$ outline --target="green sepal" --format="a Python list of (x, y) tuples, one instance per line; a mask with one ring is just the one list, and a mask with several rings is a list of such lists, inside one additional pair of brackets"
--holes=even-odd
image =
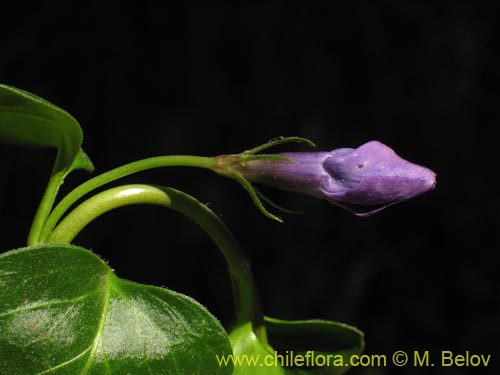
[(283, 144), (295, 142), (293, 143), (304, 143), (311, 147), (315, 147), (315, 143), (306, 138), (294, 136), (290, 137), (286, 137), (282, 136), (273, 139), (268, 142), (264, 144), (248, 150), (244, 151), (243, 154), (251, 154), (249, 155), (255, 154), (271, 147)]
[(236, 172), (232, 177), (242, 185), (249, 194), (251, 198), (254, 203), (264, 216), (281, 223), (283, 223), (283, 219), (275, 215), (268, 211), (261, 201), (261, 197), (253, 185), (240, 174)]
[(265, 195), (258, 189), (255, 187), (253, 187), (255, 191), (259, 197), (261, 199), (271, 206), (285, 213), (298, 215), (299, 214), (303, 214), (303, 211), (291, 210), (283, 207), (279, 205), (273, 201)]
[(291, 213), (298, 213), (283, 208), (271, 201), (259, 191), (240, 173), (236, 170), (235, 166), (242, 165), (248, 162), (259, 160), (278, 161), (296, 163), (294, 159), (288, 157), (276, 154), (257, 154), (257, 153), (272, 147), (279, 145), (293, 142), (304, 143), (311, 147), (315, 147), (315, 144), (309, 139), (301, 137), (277, 137), (264, 144), (248, 150), (246, 150), (239, 154), (227, 155), (222, 155), (215, 158), (217, 160), (212, 169), (217, 173), (226, 177), (232, 178), (241, 184), (249, 194), (254, 203), (264, 216), (276, 221), (282, 223), (283, 219), (273, 214), (263, 205), (262, 200), (274, 207), (284, 212)]
[(250, 161), (259, 160), (265, 160), (284, 161), (292, 163), (296, 163), (294, 162), (296, 161), (290, 158), (275, 154), (246, 154), (244, 153), (239, 155), (238, 162), (241, 163), (245, 163)]
[(91, 252), (79, 247), (63, 244), (46, 244), (10, 251), (0, 255), (0, 374), (18, 375), (51, 374), (55, 375), (82, 374), (103, 375), (148, 374), (214, 374), (227, 375), (232, 373), (232, 365), (220, 366), (215, 357), (232, 354), (228, 335), (218, 321), (200, 304), (187, 296), (162, 288), (137, 284), (117, 277), (105, 262)]

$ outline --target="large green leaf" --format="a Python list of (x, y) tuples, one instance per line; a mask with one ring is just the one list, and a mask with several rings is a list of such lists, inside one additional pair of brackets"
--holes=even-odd
[(11, 251), (0, 255), (0, 374), (18, 375), (43, 374), (96, 374), (138, 375), (145, 374), (231, 374), (233, 365), (219, 366), (215, 357), (232, 354), (227, 334), (217, 320), (201, 305), (189, 297), (161, 288), (137, 284), (118, 278), (104, 262), (90, 251), (71, 245), (46, 244)]
[(64, 110), (45, 100), (30, 93), (4, 84), (0, 84), (0, 143), (17, 144), (35, 146), (53, 147), (58, 149), (58, 155), (54, 171), (66, 173), (72, 169), (79, 168), (91, 170), (93, 165), (81, 150), (81, 146), (83, 139), (83, 133), (77, 120)]

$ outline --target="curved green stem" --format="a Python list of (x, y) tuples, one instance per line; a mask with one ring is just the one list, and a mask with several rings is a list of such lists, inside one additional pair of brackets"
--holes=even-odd
[(28, 246), (30, 246), (39, 243), (39, 238), (43, 229), (44, 224), (49, 216), (50, 211), (52, 208), (58, 191), (64, 179), (64, 173), (59, 172), (52, 175), (48, 183), (40, 203), (37, 210), (29, 232), (27, 242)]
[(86, 194), (108, 183), (131, 174), (155, 168), (174, 166), (183, 166), (203, 168), (207, 169), (214, 170), (216, 162), (215, 158), (186, 155), (169, 155), (149, 158), (130, 163), (101, 174), (85, 182), (73, 190), (59, 202), (52, 212), (46, 219), (40, 234), (39, 238), (31, 238), (30, 245), (45, 241), (59, 221), (68, 209)]
[(48, 237), (46, 242), (69, 243), (88, 224), (97, 217), (113, 209), (127, 205), (140, 204), (151, 204), (171, 208), (190, 218), (209, 234), (223, 254), (228, 266), (235, 298), (236, 309), (235, 328), (251, 322), (257, 335), (262, 342), (267, 343), (267, 341), (259, 299), (249, 266), (237, 242), (231, 233), (213, 211), (190, 195), (171, 188), (139, 184), (116, 187), (105, 191), (93, 196), (79, 205), (65, 217)]

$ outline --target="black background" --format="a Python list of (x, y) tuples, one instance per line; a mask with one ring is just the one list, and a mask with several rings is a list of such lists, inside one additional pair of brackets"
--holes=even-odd
[[(474, 2), (354, 1), (325, 6), (281, 1), (195, 5), (189, 2), (144, 2), (132, 5), (90, 1), (75, 5), (65, 1), (39, 2), (33, 7), (9, 4), (0, 22), (0, 82), (28, 90), (66, 109), (78, 119), (85, 132), (84, 148), (94, 162), (98, 173), (136, 159), (165, 154), (213, 155), (239, 152), (281, 135), (299, 135), (312, 139), (321, 150), (356, 146), (375, 138), (393, 147), (401, 156), (437, 171), (439, 183), (434, 191), (368, 218), (358, 218), (328, 203), (296, 194), (265, 189), (282, 206), (305, 211), (302, 215), (285, 215), (284, 225), (263, 218), (238, 184), (202, 170), (173, 168), (142, 173), (122, 180), (169, 185), (183, 190), (208, 203), (234, 233), (251, 262), (267, 315), (288, 319), (325, 318), (355, 325), (366, 333), (366, 353), (391, 355), (394, 350), (429, 350), (437, 356), (441, 350), (493, 355), (490, 369), (397, 368), (357, 369), (352, 374), (432, 374), (491, 373), (500, 360), (498, 241), (498, 122), (498, 66), (497, 11)], [(87, 227), (74, 243), (93, 249), (111, 264), (119, 276), (144, 283), (165, 286), (196, 298), (227, 325), (232, 317), (231, 294), (224, 261), (206, 235), (180, 215), (155, 207), (129, 207), (106, 214)], [(44, 188), (55, 155), (52, 150), (0, 146), (0, 250), (24, 246), (30, 222)], [(68, 177), (63, 193), (89, 177), (82, 171)], [(285, 150), (307, 150), (303, 145), (289, 145)]]

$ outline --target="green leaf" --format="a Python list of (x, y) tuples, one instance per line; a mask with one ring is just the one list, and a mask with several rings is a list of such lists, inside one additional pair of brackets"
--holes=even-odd
[(28, 244), (37, 244), (43, 225), (51, 210), (59, 188), (68, 174), (75, 169), (84, 169), (88, 171), (93, 171), (93, 164), (81, 148), (83, 134), (79, 124), (69, 113), (47, 101), (30, 93), (4, 84), (0, 84), (0, 143), (17, 144), (21, 145), (51, 147), (57, 148), (57, 155), (50, 179), (34, 219), (28, 238)]
[[(4, 84), (0, 84), (0, 143), (16, 144), (34, 146), (54, 147), (58, 149), (58, 155), (54, 171), (69, 171), (79, 155), (83, 137), (82, 131), (76, 119), (62, 109), (39, 97), (27, 92)], [(92, 170), (92, 165), (88, 160), (84, 163), (80, 163), (79, 168)]]
[(0, 255), (0, 374), (18, 375), (47, 374), (139, 375), (144, 374), (231, 374), (232, 366), (220, 366), (216, 360), (216, 355), (229, 355), (231, 351), (228, 336), (218, 321), (201, 305), (189, 297), (161, 288), (142, 285), (118, 278), (104, 262), (90, 251), (71, 245), (46, 244), (15, 250)]
[(229, 362), (234, 364), (234, 375), (332, 375), (343, 374), (349, 369), (352, 356), (359, 355), (364, 351), (364, 336), (359, 330), (346, 324), (320, 320), (286, 321), (265, 317), (264, 321), (267, 334), (267, 339), (258, 338), (251, 322), (236, 328), (230, 333), (230, 338), (233, 349), (233, 356), (229, 358)]
[[(346, 324), (321, 320), (286, 321), (265, 317), (265, 325), (267, 329), (269, 343), (279, 354), (283, 355), (284, 362), (288, 358), (290, 366), (285, 366), (286, 374), (317, 375), (331, 375), (342, 374), (350, 368), (350, 360), (353, 355), (360, 355), (364, 348), (364, 335), (359, 330)], [(300, 354), (304, 359), (303, 366), (291, 366)], [(304, 364), (309, 351), (309, 364), (314, 365), (308, 367)]]
[(94, 166), (92, 162), (86, 153), (80, 148), (70, 168), (67, 173), (69, 174), (71, 172), (75, 170), (81, 169), (85, 170), (89, 172), (93, 172), (94, 170)]

